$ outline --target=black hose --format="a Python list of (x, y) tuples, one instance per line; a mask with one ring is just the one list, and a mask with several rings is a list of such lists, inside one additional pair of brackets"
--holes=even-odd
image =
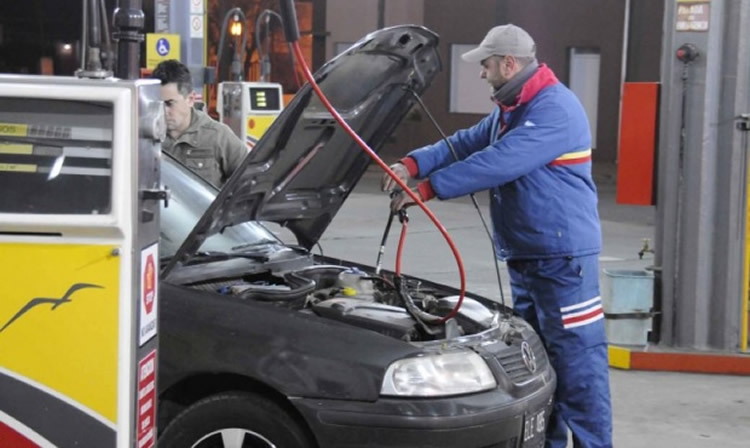
[(376, 261), (375, 275), (379, 275), (382, 268), (382, 258), (384, 254), (387, 240), (392, 224), (395, 214), (389, 210), (389, 214), (383, 236), (382, 236), (378, 254)]
[(306, 296), (314, 291), (316, 286), (316, 281), (291, 273), (284, 275), (285, 283), (292, 289), (288, 290), (282, 290), (276, 291), (263, 288), (255, 289), (251, 286), (239, 295), (241, 298), (271, 302), (275, 301), (282, 302), (289, 302), (306, 298)]
[[(279, 20), (283, 28), (284, 25), (284, 21), (281, 15), (272, 10), (265, 10), (257, 17), (254, 31), (260, 69), (260, 77), (261, 81), (266, 81), (270, 80), (270, 71), (271, 67), (270, 60), (270, 48), (267, 44), (267, 50), (262, 50), (260, 34), (260, 23), (264, 18), (273, 17)], [(291, 68), (295, 75), (294, 79), (299, 89), (300, 85), (296, 70), (296, 62), (291, 43), (287, 43), (289, 50)], [(270, 41), (271, 34), (268, 24), (266, 27), (266, 40)], [(269, 79), (265, 79), (267, 75)]]
[(441, 330), (433, 327), (433, 326), (442, 322), (443, 318), (424, 311), (417, 307), (409, 293), (405, 281), (402, 276), (394, 276), (394, 283), (396, 292), (403, 302), (407, 311), (415, 320), (426, 333), (434, 336), (440, 333)]
[(280, 0), (280, 8), (284, 31), (287, 42), (291, 44), (299, 40), (299, 32), (298, 23), (296, 15), (296, 11), (293, 0)]
[[(684, 172), (684, 156), (687, 139), (687, 131), (686, 127), (687, 115), (687, 98), (689, 74), (689, 67), (690, 61), (686, 59), (683, 63), (681, 79), (682, 83), (681, 90), (680, 135), (679, 141), (678, 166), (677, 198), (676, 209), (676, 221), (675, 225), (674, 238), (676, 242), (674, 250), (675, 267), (673, 276), (673, 294), (672, 321), (677, 323), (677, 310), (679, 302), (679, 293), (678, 288), (674, 286), (679, 284), (679, 274), (681, 262), (680, 258), (681, 254), (680, 248), (682, 235), (682, 222), (681, 215), (683, 204)], [(661, 330), (661, 315), (659, 314), (655, 320), (655, 331)], [(675, 337), (675, 326), (671, 328)], [(655, 311), (662, 311), (658, 309)]]
[[(283, 20), (279, 14), (274, 11), (266, 9), (256, 19), (254, 32), (256, 45), (256, 50), (258, 53), (258, 57), (260, 69), (260, 81), (267, 81), (270, 76), (270, 63), (268, 61), (270, 49), (262, 50), (260, 31), (261, 27), (261, 22), (268, 17), (274, 17), (278, 19), (283, 27)], [(266, 27), (266, 40), (270, 40), (270, 30), (268, 24)]]

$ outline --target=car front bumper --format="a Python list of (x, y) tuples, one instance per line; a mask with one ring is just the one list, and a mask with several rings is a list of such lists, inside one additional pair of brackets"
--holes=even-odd
[(390, 448), (409, 447), (446, 447), (479, 448), (532, 447), (543, 446), (545, 420), (541, 430), (527, 428), (525, 438), (524, 423), (544, 411), (543, 418), (548, 420), (552, 405), (552, 399), (556, 384), (554, 374), (550, 380), (535, 392), (522, 398), (514, 398), (500, 388), (482, 393), (464, 396), (434, 399), (414, 398), (408, 399), (382, 398), (375, 402), (361, 402), (299, 398), (291, 400), (308, 423), (320, 447), (332, 448), (347, 447), (386, 447)]

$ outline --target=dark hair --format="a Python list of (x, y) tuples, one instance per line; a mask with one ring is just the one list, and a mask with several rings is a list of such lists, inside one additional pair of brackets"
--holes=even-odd
[(176, 84), (179, 92), (184, 96), (189, 95), (193, 90), (192, 78), (189, 70), (186, 66), (177, 60), (174, 59), (163, 61), (157, 65), (150, 77), (161, 80), (161, 85), (172, 83)]

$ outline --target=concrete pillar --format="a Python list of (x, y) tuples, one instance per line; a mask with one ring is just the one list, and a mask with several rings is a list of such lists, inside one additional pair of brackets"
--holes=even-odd
[[(197, 92), (203, 92), (203, 84), (213, 81), (205, 78), (209, 71), (203, 69), (206, 65), (205, 44), (207, 37), (207, 29), (208, 25), (206, 12), (207, 0), (169, 0), (168, 10), (169, 20), (169, 32), (180, 34), (180, 47), (181, 60), (191, 71), (194, 86)], [(219, 20), (223, 20), (222, 16)]]
[[(742, 286), (747, 151), (742, 142), (742, 132), (735, 127), (735, 117), (750, 110), (750, 44), (745, 31), (750, 28), (750, 0), (711, 0), (697, 1), (665, 0), (659, 145), (656, 238), (656, 263), (661, 275), (661, 288), (655, 292), (662, 307), (660, 338), (662, 345), (683, 348), (735, 351), (740, 347)], [(687, 43), (695, 44), (701, 54), (687, 67), (674, 56), (679, 47)]]

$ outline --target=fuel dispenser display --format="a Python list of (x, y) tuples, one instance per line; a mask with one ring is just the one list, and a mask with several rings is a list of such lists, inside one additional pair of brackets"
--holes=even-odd
[(159, 212), (159, 155), (165, 127), (158, 80), (87, 80), (72, 78), (29, 76), (0, 76), (0, 201), (0, 398), (0, 445), (16, 447), (154, 447), (156, 439), (155, 415), (156, 405), (157, 315)]
[(218, 109), (221, 121), (229, 126), (246, 144), (249, 150), (253, 148), (283, 109), (282, 86), (276, 83), (230, 81), (220, 83), (218, 93)]

